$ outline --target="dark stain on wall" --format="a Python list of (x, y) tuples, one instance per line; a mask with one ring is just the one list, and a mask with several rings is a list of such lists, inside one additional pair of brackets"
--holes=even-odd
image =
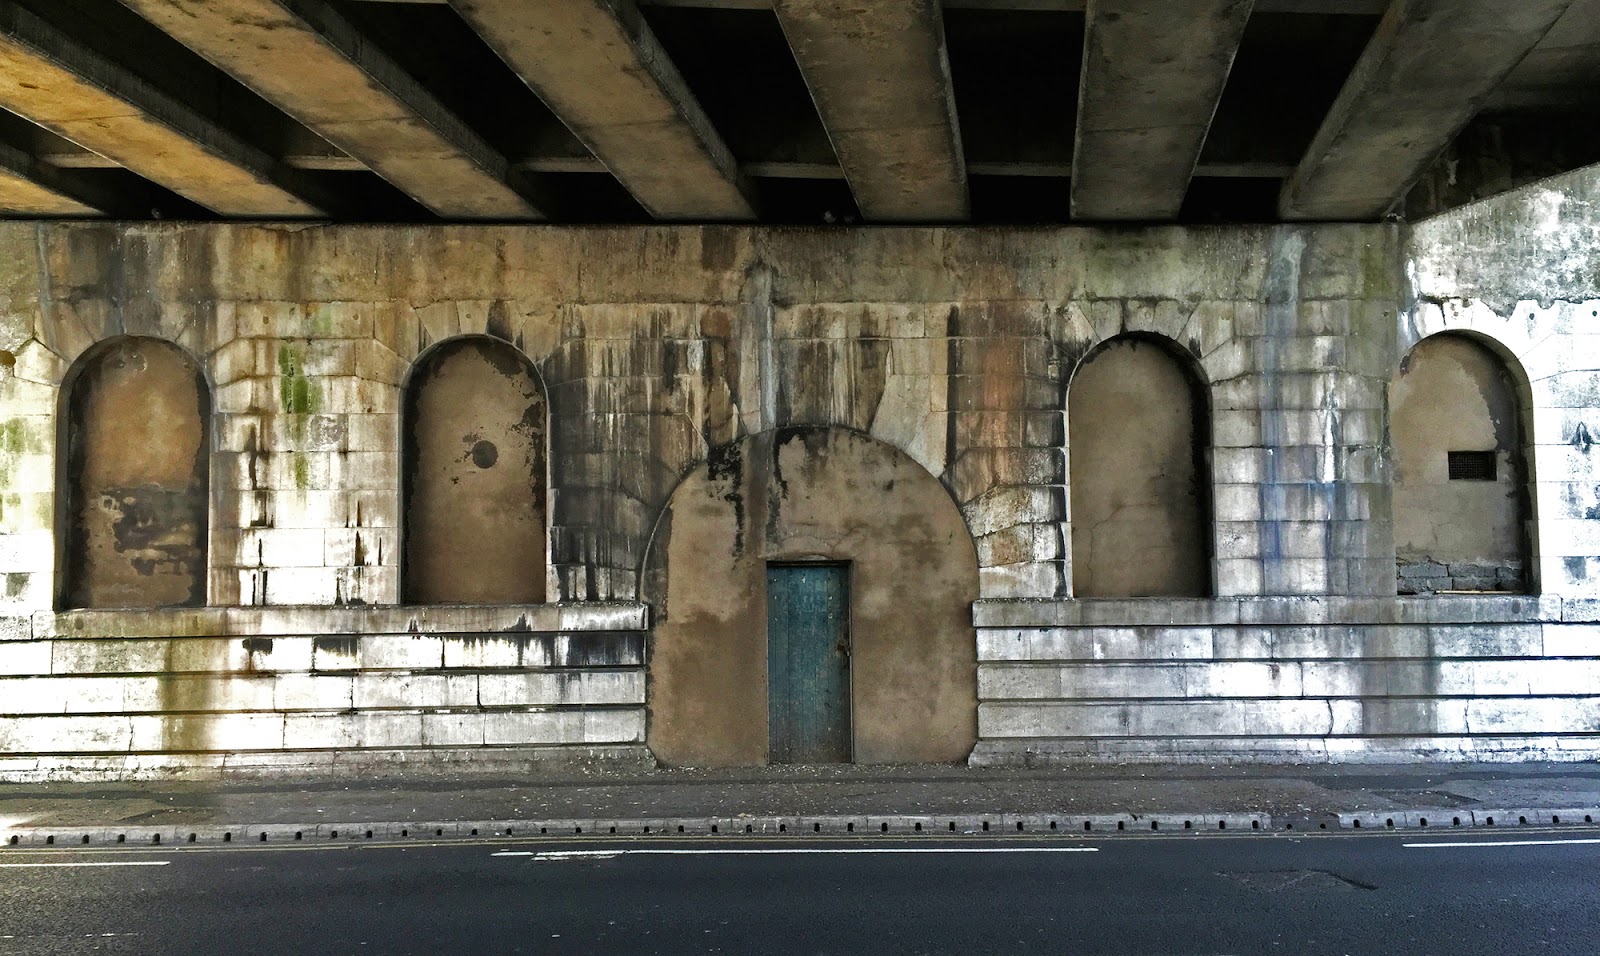
[(122, 336), (103, 343), (84, 355), (66, 380), (66, 442), (62, 478), (66, 502), (61, 607), (91, 608), (199, 606), (206, 602), (206, 573), (210, 396), (200, 364), (172, 344), (154, 338)]
[(542, 603), (545, 595), (545, 509), (546, 401), (533, 366), (506, 341), (474, 335), (445, 342), (422, 358), (414, 371), (405, 396), (404, 473), (405, 516), (403, 600), (415, 603)]

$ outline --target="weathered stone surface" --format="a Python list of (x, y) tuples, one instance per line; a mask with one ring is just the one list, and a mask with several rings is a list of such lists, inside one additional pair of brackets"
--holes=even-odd
[(904, 456), (860, 434), (835, 428), (788, 428), (762, 434), (717, 452), (682, 483), (662, 517), (646, 567), (645, 592), (657, 610), (650, 673), (650, 746), (664, 762), (680, 765), (761, 764), (769, 759), (765, 572), (769, 561), (849, 561), (849, 666), (854, 760), (867, 763), (954, 761), (963, 759), (975, 742), (971, 604), (977, 593), (977, 559), (958, 510), (938, 481)]
[[(0, 350), (0, 548), (0, 673), (26, 679), (17, 698), (42, 711), (49, 681), (84, 680), (82, 697), (115, 717), (24, 740), (85, 755), (313, 748), (626, 747), (723, 706), (729, 695), (680, 681), (677, 718), (642, 706), (671, 698), (669, 672), (741, 674), (740, 716), (717, 715), (738, 760), (760, 760), (761, 621), (748, 586), (702, 583), (696, 634), (740, 634), (696, 659), (674, 592), (686, 546), (674, 489), (711, 487), (711, 453), (785, 430), (843, 436), (882, 453), (854, 486), (786, 462), (790, 494), (814, 481), (806, 533), (772, 553), (819, 557), (855, 542), (867, 556), (908, 548), (918, 556), (858, 614), (862, 759), (960, 759), (974, 738), (974, 684), (993, 694), (994, 722), (1046, 747), (1162, 748), (1140, 732), (1295, 757), (1294, 740), (1349, 759), (1405, 741), (1472, 741), (1479, 699), (1581, 697), (1596, 652), (1584, 643), (1600, 587), (1600, 484), (1585, 335), (1598, 294), (1586, 290), (1588, 203), (1562, 204), (1567, 231), (1495, 232), (1473, 206), (1407, 234), (1381, 226), (1120, 230), (776, 230), (732, 228), (307, 227), (7, 223), (0, 227)], [(55, 613), (60, 389), (75, 359), (121, 334), (156, 335), (199, 356), (213, 389), (206, 573), (211, 608)], [(542, 380), (548, 405), (548, 604), (508, 608), (397, 606), (407, 529), (402, 432), (406, 385), (434, 346), (461, 336), (492, 336), (523, 354)], [(1195, 359), (1212, 422), (1207, 468), (1216, 599), (1065, 600), (1073, 571), (1068, 381), (1097, 344), (1127, 331), (1163, 336)], [(1527, 414), (1536, 541), (1522, 568), (1541, 594), (1397, 598), (1388, 383), (1407, 348), (1441, 331), (1470, 331), (1531, 370)], [(1516, 563), (1464, 555), (1411, 579), (1501, 587)], [(1582, 732), (1583, 707), (1554, 704), (1514, 714), (1483, 709), (1511, 741), (1541, 712), (1551, 735)], [(1586, 298), (1538, 303), (1552, 289), (1532, 263), (1566, 276)], [(702, 519), (733, 529), (733, 502), (705, 493)], [(212, 720), (268, 701), (278, 722)], [(704, 566), (734, 553), (725, 542), (685, 553)], [(655, 603), (655, 643), (646, 669), (644, 593)], [(1532, 191), (1518, 214), (1533, 222), (1547, 193)], [(1583, 664), (1558, 677), (1540, 664), (1555, 656)], [(356, 707), (356, 717), (320, 723), (326, 708)], [(749, 510), (745, 544), (767, 539)], [(64, 705), (39, 719), (91, 718)], [(916, 586), (942, 560), (952, 576)], [(1580, 199), (1592, 186), (1574, 180), (1558, 189)], [(894, 492), (873, 488), (879, 470), (895, 476)], [(1111, 736), (1051, 737), (1075, 727)]]

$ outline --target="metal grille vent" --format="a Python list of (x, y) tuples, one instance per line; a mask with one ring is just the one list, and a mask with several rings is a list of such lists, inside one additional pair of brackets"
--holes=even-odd
[(1482, 481), (1497, 481), (1497, 457), (1495, 451), (1449, 451), (1447, 455), (1448, 459), (1448, 479), (1453, 480)]

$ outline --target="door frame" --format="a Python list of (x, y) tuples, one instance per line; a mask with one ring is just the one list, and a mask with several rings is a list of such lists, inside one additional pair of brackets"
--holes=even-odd
[[(844, 671), (844, 699), (849, 731), (847, 765), (856, 764), (856, 736), (857, 724), (855, 712), (854, 677), (855, 636), (853, 630), (854, 560), (818, 557), (803, 558), (768, 559), (764, 562), (762, 602), (766, 624), (763, 633), (763, 642), (770, 663), (771, 643), (769, 594), (766, 585), (767, 571), (773, 568), (812, 567), (839, 567), (844, 569), (845, 597), (843, 604), (843, 627), (846, 643), (846, 659)], [(769, 663), (765, 688), (768, 704), (768, 766), (806, 766), (806, 764), (777, 764), (772, 761), (770, 715), (772, 687), (771, 672)]]

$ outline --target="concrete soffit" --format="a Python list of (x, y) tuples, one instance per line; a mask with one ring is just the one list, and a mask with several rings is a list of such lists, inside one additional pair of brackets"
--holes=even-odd
[(631, 0), (450, 0), (451, 5), (572, 131), (653, 217), (666, 220), (748, 221), (756, 216), (734, 157)]
[(1279, 200), (1279, 213), (1285, 220), (1376, 220), (1389, 212), (1433, 159), (1475, 115), (1498, 86), (1564, 13), (1573, 0), (1521, 0), (1513, 5), (1491, 0), (1395, 0), (1384, 16), (1293, 175), (1285, 182)]
[(1086, 5), (1086, 28), (1071, 181), (1072, 213), (1077, 220), (1166, 221), (1177, 217), (1251, 13), (1255, 0), (1188, 0), (1182, 4), (1154, 0), (1090, 0)]
[(463, 219), (525, 220), (542, 218), (541, 212), (506, 181), (511, 164), (323, 0), (230, 0), (200, 4), (189, 0), (120, 0), (125, 5), (440, 216)]
[[(283, 184), (285, 170), (270, 156), (233, 136), (190, 107), (127, 72), (23, 8), (0, 1), (0, 106), (110, 161), (222, 215), (293, 218), (320, 216), (321, 210)], [(31, 176), (33, 192), (39, 188), (38, 176)], [(7, 164), (13, 178), (19, 173), (15, 164)]]
[(775, 10), (864, 218), (870, 221), (961, 221), (970, 215), (965, 166), (941, 13), (935, 0), (887, 0), (871, 5), (835, 0), (777, 0)]

